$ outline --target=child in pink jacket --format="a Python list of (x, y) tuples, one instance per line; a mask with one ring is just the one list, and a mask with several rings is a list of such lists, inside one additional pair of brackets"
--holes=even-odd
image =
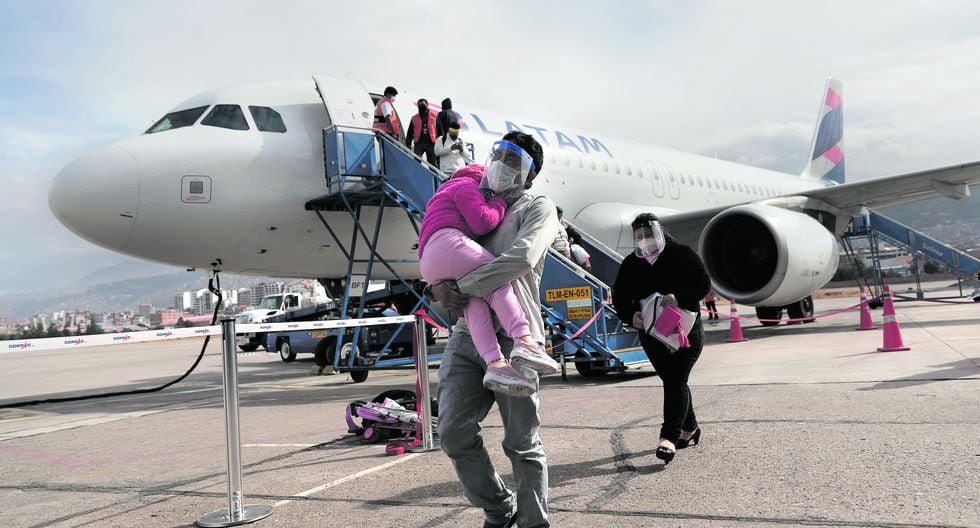
[[(484, 167), (473, 163), (455, 172), (449, 180), (443, 183), (427, 205), (419, 236), (420, 271), (424, 279), (431, 284), (446, 280), (460, 279), (472, 271), (494, 260), (495, 256), (473, 239), (493, 231), (504, 217), (506, 202), (498, 196), (487, 199), (480, 188)], [(513, 395), (528, 396), (536, 391), (536, 384), (514, 368), (502, 354), (496, 335), (490, 310), (492, 308), (505, 331), (516, 343), (511, 357), (531, 355), (554, 362), (531, 336), (527, 316), (520, 306), (511, 284), (507, 284), (493, 292), (487, 299), (471, 296), (463, 314), (477, 350), (488, 366), (483, 382), (488, 389)]]

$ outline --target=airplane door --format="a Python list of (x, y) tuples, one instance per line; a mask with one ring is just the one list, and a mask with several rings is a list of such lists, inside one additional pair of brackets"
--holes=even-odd
[(659, 198), (663, 198), (665, 195), (665, 177), (660, 169), (658, 169), (655, 164), (651, 162), (647, 162), (650, 183), (653, 194)]
[(368, 129), (372, 128), (374, 105), (368, 92), (358, 80), (320, 75), (313, 76), (318, 91), (326, 109), (331, 125), (349, 126)]
[(677, 200), (680, 198), (679, 177), (678, 173), (676, 173), (670, 165), (664, 164), (662, 166), (663, 171), (661, 171), (666, 179), (666, 183), (670, 199)]

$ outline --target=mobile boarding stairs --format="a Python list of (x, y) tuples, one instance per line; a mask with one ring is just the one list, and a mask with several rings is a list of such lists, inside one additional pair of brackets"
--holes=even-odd
[(924, 298), (918, 264), (918, 259), (923, 258), (947, 270), (956, 277), (960, 292), (960, 297), (964, 297), (963, 288), (964, 283), (971, 285), (974, 289), (970, 297), (980, 302), (980, 260), (878, 212), (869, 209), (867, 214), (853, 218), (850, 229), (842, 238), (846, 251), (854, 258), (854, 252), (851, 241), (855, 239), (867, 239), (873, 266), (872, 284), (869, 284), (873, 297), (880, 297), (883, 292), (883, 281), (879, 248), (879, 241), (884, 240), (913, 256), (912, 270), (917, 288), (916, 296), (920, 300)]
[[(417, 260), (390, 259), (381, 254), (379, 244), (384, 214), (405, 214), (417, 232), (425, 213), (425, 206), (445, 176), (389, 135), (371, 129), (334, 125), (323, 130), (326, 194), (308, 202), (305, 208), (314, 212), (348, 261), (341, 314), (353, 314), (357, 318), (364, 318), (369, 281), (378, 266), (385, 268), (396, 284), (413, 293), (416, 302), (410, 313), (423, 309), (434, 317), (443, 312), (423, 296), (420, 281), (408, 279), (398, 269), (411, 262), (417, 270)], [(610, 302), (611, 287), (622, 257), (583, 232), (584, 245), (591, 255), (592, 273), (586, 273), (575, 264), (553, 250), (547, 254), (541, 288), (542, 316), (551, 338), (553, 352), (563, 364), (572, 361), (583, 376), (594, 376), (627, 369), (627, 365), (646, 361), (637, 333), (620, 322)], [(340, 339), (333, 357), (334, 367), (342, 371), (400, 368), (411, 364), (412, 358), (390, 358), (387, 349), (401, 329), (394, 332), (391, 340), (373, 358), (357, 351), (359, 327), (353, 338), (353, 351), (342, 356)], [(353, 221), (352, 233), (339, 233), (323, 216), (328, 211), (348, 213)], [(363, 288), (355, 311), (352, 306), (355, 265), (363, 265)], [(374, 226), (363, 226), (360, 219), (375, 216)], [(438, 360), (442, 355), (436, 354), (429, 357)]]

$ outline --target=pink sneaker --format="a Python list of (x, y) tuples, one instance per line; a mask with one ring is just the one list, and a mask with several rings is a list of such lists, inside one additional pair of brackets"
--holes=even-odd
[(486, 388), (493, 391), (513, 396), (527, 397), (536, 392), (537, 388), (535, 383), (524, 376), (516, 369), (508, 363), (502, 366), (488, 366), (487, 371), (483, 379), (483, 383)]
[(527, 367), (535, 371), (542, 375), (558, 373), (560, 369), (559, 363), (549, 356), (542, 345), (538, 344), (528, 345), (522, 342), (518, 342), (512, 350), (510, 359), (514, 365)]

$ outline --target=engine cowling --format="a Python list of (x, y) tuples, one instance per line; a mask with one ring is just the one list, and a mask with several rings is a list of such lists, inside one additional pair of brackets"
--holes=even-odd
[(730, 208), (716, 215), (704, 228), (699, 243), (699, 249), (717, 293), (741, 303), (760, 306), (783, 306), (803, 299), (830, 281), (837, 269), (839, 252), (836, 238), (816, 220), (805, 214), (771, 206), (758, 204), (748, 204)]

